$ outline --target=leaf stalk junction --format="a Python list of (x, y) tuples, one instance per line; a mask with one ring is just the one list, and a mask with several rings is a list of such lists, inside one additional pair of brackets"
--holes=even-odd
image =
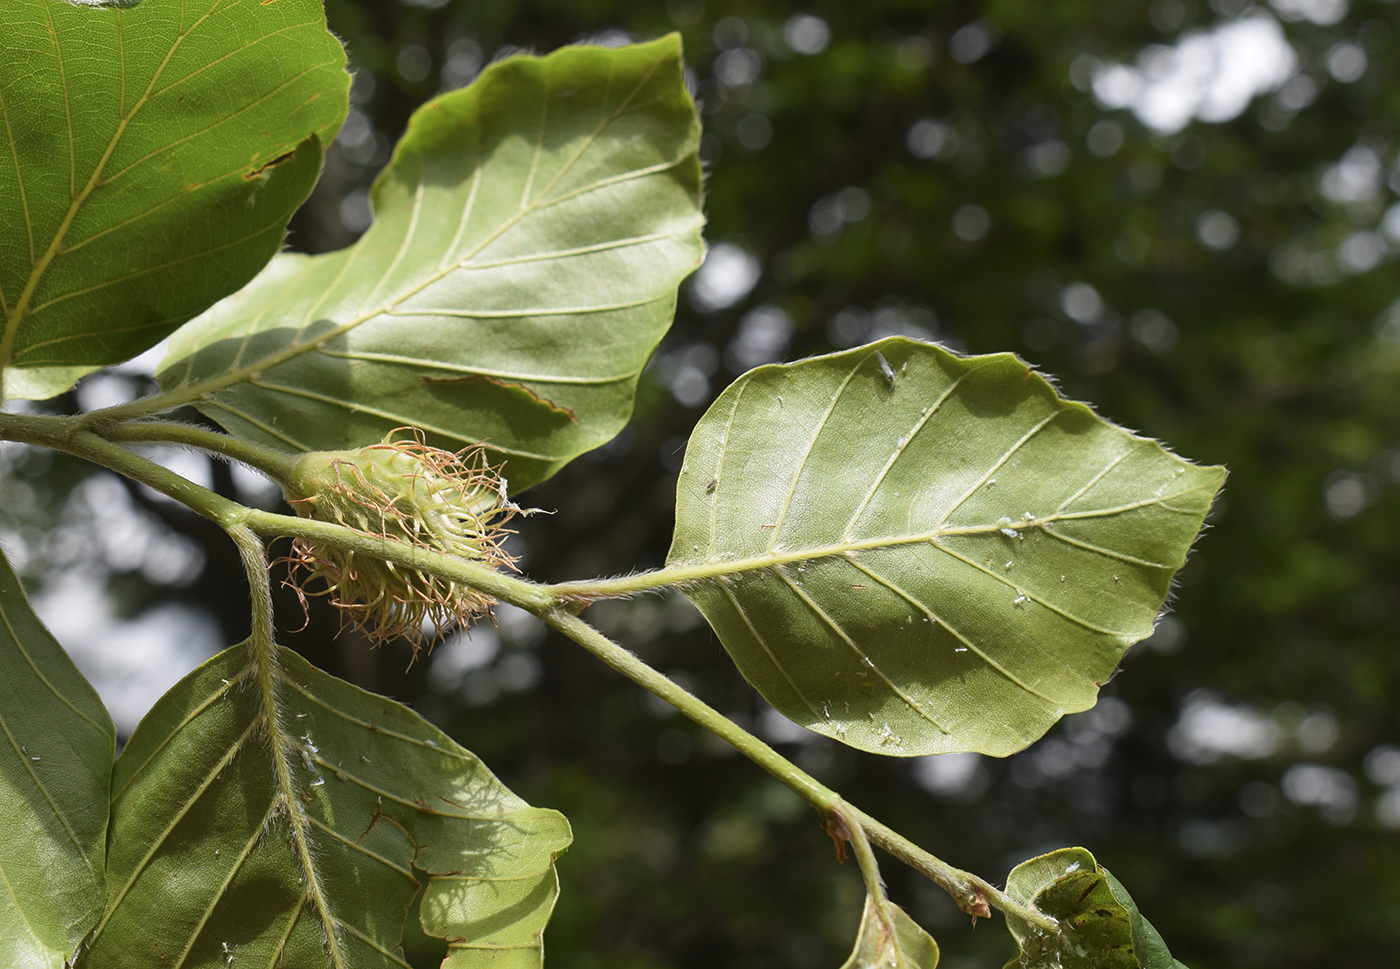
[[(274, 513), (248, 507), (194, 483), (124, 445), (160, 445), (188, 448), (243, 462), (284, 484), (295, 457), (195, 426), (171, 421), (110, 421), (100, 411), (74, 417), (0, 413), (0, 440), (50, 448), (77, 456), (155, 489), (221, 526), (236, 545), (248, 577), (252, 602), (250, 663), (259, 690), (283, 808), (296, 843), (309, 902), (325, 924), (332, 964), (338, 966), (334, 922), (319, 884), (304, 815), (300, 812), (290, 766), (295, 746), (279, 717), (276, 693), (279, 676), (266, 558), (260, 537), (285, 537), (325, 543), (467, 585), (492, 598), (528, 611), (608, 665), (722, 739), (806, 800), (822, 817), (835, 838), (851, 841), (867, 886), (879, 884), (871, 845), (879, 846), (947, 891), (965, 913), (984, 919), (993, 907), (1051, 934), (1060, 932), (1058, 921), (1011, 898), (980, 877), (946, 863), (844, 799), (769, 746), (583, 620), (578, 614), (594, 601), (681, 586), (705, 577), (692, 568), (668, 568), (612, 580), (543, 584), (512, 576), (471, 558), (449, 555), (327, 522)], [(774, 562), (721, 563), (729, 569), (771, 567)]]

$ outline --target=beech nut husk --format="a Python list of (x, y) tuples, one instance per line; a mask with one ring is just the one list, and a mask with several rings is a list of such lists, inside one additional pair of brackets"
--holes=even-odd
[[(497, 568), (514, 568), (514, 559), (501, 545), (510, 532), (505, 523), (524, 511), (507, 499), (504, 482), (479, 445), (453, 453), (427, 445), (417, 429), (399, 428), (381, 442), (357, 450), (312, 452), (299, 458), (287, 487), (289, 501), (300, 517), (337, 523), (361, 533), (479, 562)], [(292, 582), (300, 594), (327, 595), (349, 625), (362, 631), (375, 645), (404, 636), (417, 647), (429, 622), (439, 630), (489, 616), (494, 599), (468, 585), (332, 544), (297, 538), (287, 559), (303, 574)]]

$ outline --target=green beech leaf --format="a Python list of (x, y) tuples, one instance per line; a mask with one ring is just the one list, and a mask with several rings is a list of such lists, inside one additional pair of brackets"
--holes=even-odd
[(424, 872), (428, 877), (421, 914), (425, 931), (450, 940), (449, 969), (542, 964), (541, 934), (558, 892), (553, 857), (570, 842), (568, 823), (556, 812), (530, 807), (501, 785), (478, 759), (406, 708), (322, 673), (288, 650), (279, 650), (275, 715), (267, 716), (249, 648), (235, 647), (208, 661), (165, 695), (142, 722), (116, 763), (107, 876), (108, 904), (80, 964), (89, 968), (164, 965), (192, 967), (406, 967), (399, 945), (406, 914)]
[(103, 904), (103, 873), (108, 815), (107, 804), (115, 745), (114, 727), (98, 696), (34, 614), (12, 569), (0, 554), (0, 727), (4, 732), (0, 760), (0, 815), (6, 819), (7, 833), (0, 841), (0, 966), (61, 969), (100, 915)]
[(1007, 925), (1020, 947), (1020, 955), (1008, 963), (1005, 969), (1187, 969), (1172, 957), (1161, 937), (1140, 912), (1125, 888), (1083, 848), (1064, 848), (1019, 864), (1008, 877), (1006, 895), (1059, 921), (1061, 932), (1048, 933), (1008, 913)]
[(323, 146), (334, 136), (347, 111), (349, 83), (342, 46), (327, 32), (321, 0), (147, 0), (131, 9), (110, 10), (47, 0), (6, 0), (0, 7), (0, 225), (0, 360), (5, 396), (48, 397), (66, 390), (82, 374), (132, 357), (253, 277), (279, 249), (287, 221), (315, 185)]
[(939, 948), (935, 940), (898, 906), (886, 901), (885, 907), (893, 918), (893, 926), (882, 917), (875, 896), (867, 895), (864, 912), (854, 950), (842, 969), (935, 969), (939, 960)]
[(638, 375), (673, 317), (677, 284), (701, 261), (698, 120), (683, 81), (679, 39), (675, 36), (621, 49), (566, 48), (544, 58), (518, 57), (490, 66), (470, 87), (441, 96), (415, 112), (390, 164), (373, 187), (374, 224), (353, 247), (324, 256), (281, 255), (254, 283), (177, 333), (159, 377), (171, 402), (190, 401), (237, 436), (288, 450), (335, 450), (372, 444), (399, 425), (422, 427), (435, 444), (453, 449), (483, 441), (505, 460), (513, 491), (545, 478), (569, 460), (616, 435), (630, 415)]
[(733, 383), (712, 405), (690, 439), (678, 486), (676, 533), (668, 561), (746, 677), (779, 711), (800, 724), (861, 749), (899, 755), (973, 751), (1005, 756), (1034, 741), (1063, 714), (1088, 708), (1127, 648), (1147, 635), (1226, 472), (1191, 464), (1097, 416), (1085, 405), (1064, 400), (1026, 364), (1010, 354), (963, 358), (934, 345), (897, 338), (851, 351), (753, 371)]

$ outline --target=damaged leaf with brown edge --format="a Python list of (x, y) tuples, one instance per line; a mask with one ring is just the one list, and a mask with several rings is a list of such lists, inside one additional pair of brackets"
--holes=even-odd
[(543, 57), (517, 56), (488, 66), (471, 86), (443, 95), (418, 110), (371, 194), (376, 220), (353, 247), (320, 256), (281, 254), (255, 282), (176, 333), (159, 374), (163, 406), (189, 402), (238, 437), (288, 451), (338, 450), (368, 445), (400, 425), (422, 428), (430, 444), (450, 450), (484, 443), (516, 493), (613, 437), (630, 418), (637, 381), (646, 361), (672, 321), (678, 285), (701, 261), (699, 121), (684, 82), (679, 37), (613, 49), (572, 46)]
[(1007, 912), (1007, 926), (1020, 947), (1020, 954), (1007, 963), (1005, 969), (1187, 969), (1173, 958), (1157, 930), (1145, 919), (1127, 891), (1114, 876), (1097, 863), (1090, 851), (1077, 847), (1057, 850), (1019, 864), (1008, 876), (1006, 895), (1060, 922), (1061, 932), (1049, 934)]
[[(477, 758), (407, 708), (318, 671), (291, 650), (278, 650), (275, 716), (263, 712), (250, 648), (236, 645), (202, 665), (158, 701), (124, 748), (114, 773), (106, 907), (77, 965), (86, 969), (166, 964), (192, 969), (226, 969), (230, 965), (404, 969), (400, 945), (406, 914), (426, 875), (421, 920), (426, 932), (449, 940), (448, 969), (539, 967), (543, 961), (542, 933), (558, 892), (553, 858), (571, 842), (568, 823), (558, 812), (531, 807), (506, 789)], [(294, 797), (285, 797), (270, 744), (282, 744)]]

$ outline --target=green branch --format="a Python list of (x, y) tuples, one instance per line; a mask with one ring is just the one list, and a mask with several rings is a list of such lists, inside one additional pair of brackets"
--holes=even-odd
[(72, 454), (149, 486), (227, 528), (243, 523), (250, 510), (195, 483), (149, 459), (136, 454), (85, 428), (81, 418), (71, 418), (0, 414), (0, 439), (46, 447)]
[[(270, 594), (264, 604), (257, 590), (267, 585), (265, 564), (256, 582), (252, 562), (264, 563), (258, 536), (284, 536), (331, 544), (462, 583), (536, 615), (619, 672), (671, 704), (689, 718), (719, 736), (808, 801), (825, 818), (837, 811), (848, 825), (861, 828), (869, 840), (937, 883), (969, 914), (986, 918), (990, 905), (1050, 932), (1059, 931), (1056, 921), (1014, 901), (982, 879), (944, 862), (846, 801), (763, 742), (580, 619), (576, 613), (580, 587), (607, 587), (607, 595), (622, 595), (676, 584), (674, 569), (609, 582), (542, 585), (508, 575), (470, 559), (445, 555), (333, 524), (252, 509), (225, 498), (84, 428), (76, 419), (0, 414), (0, 438), (54, 448), (86, 459), (152, 487), (221, 525), (238, 544), (254, 590), (255, 638), (272, 644)], [(265, 692), (274, 686), (261, 682), (264, 669), (276, 669), (259, 660), (260, 685)]]
[(880, 874), (877, 861), (863, 826), (859, 823), (852, 824), (847, 818), (838, 815), (842, 829), (841, 833), (849, 839), (859, 866), (868, 896), (873, 899), (881, 921), (890, 932), (894, 931), (895, 920), (891, 912), (883, 880)]
[(1013, 900), (982, 879), (941, 860), (851, 804), (792, 763), (768, 745), (598, 631), (562, 605), (539, 614), (543, 620), (585, 648), (614, 669), (672, 705), (685, 716), (716, 734), (809, 802), (824, 817), (837, 816), (853, 833), (857, 827), (872, 841), (946, 890), (963, 911), (978, 917), (989, 917), (989, 904), (1049, 932), (1058, 932), (1056, 921)]
[(461, 583), (495, 598), (539, 615), (557, 606), (558, 601), (545, 586), (509, 575), (469, 558), (448, 555), (350, 529), (337, 524), (254, 510), (246, 508), (246, 524), (260, 535), (300, 538), (317, 543), (333, 544), (348, 550), (376, 557), (392, 564), (429, 573)]
[(567, 609), (557, 607), (541, 614), (540, 618), (592, 653), (608, 665), (670, 704), (692, 720), (714, 733), (804, 798), (825, 817), (840, 800), (839, 795), (802, 771), (767, 744), (732, 721), (610, 639)]
[(124, 443), (150, 443), (192, 448), (240, 462), (263, 473), (279, 484), (285, 485), (291, 476), (297, 456), (257, 445), (241, 439), (194, 425), (171, 421), (132, 421), (108, 425), (86, 422), (90, 428), (109, 441)]

